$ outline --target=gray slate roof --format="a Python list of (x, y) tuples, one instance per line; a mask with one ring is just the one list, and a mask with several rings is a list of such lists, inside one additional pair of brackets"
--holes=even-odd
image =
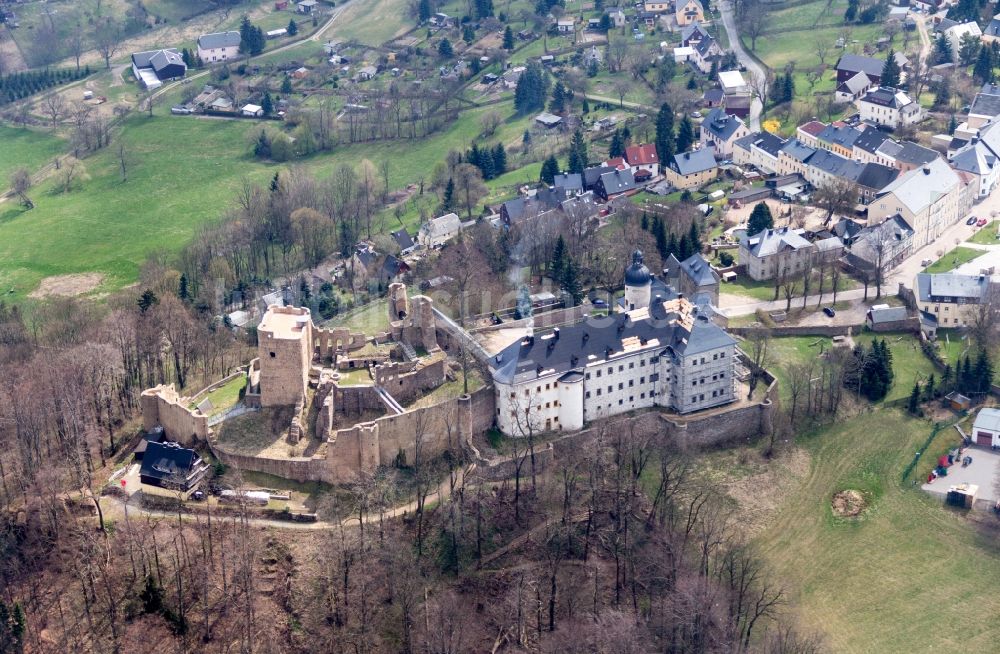
[(940, 159), (936, 159), (927, 164), (926, 168), (917, 168), (902, 175), (882, 190), (883, 195), (892, 191), (899, 199), (912, 213), (917, 214), (944, 195), (950, 193), (960, 182), (958, 175), (947, 163)]
[(883, 324), (905, 320), (908, 316), (908, 311), (904, 305), (899, 307), (895, 307), (881, 308), (877, 309), (873, 308), (868, 312), (873, 324)]
[(870, 126), (866, 126), (867, 128), (862, 131), (853, 142), (853, 146), (870, 153), (874, 154), (883, 143), (890, 139), (886, 134), (874, 127)]
[(875, 163), (868, 163), (863, 165), (862, 169), (855, 180), (860, 186), (876, 190), (880, 190), (895, 180), (899, 173), (898, 169)]
[(695, 174), (716, 168), (718, 164), (715, 159), (715, 151), (713, 147), (709, 146), (701, 149), (683, 153), (678, 153), (674, 155), (672, 168), (680, 174), (683, 175)]
[(932, 302), (940, 298), (959, 298), (979, 300), (984, 297), (990, 284), (989, 277), (976, 275), (968, 275), (953, 273), (918, 273), (916, 280), (917, 299), (924, 302)]
[(861, 133), (856, 129), (847, 125), (842, 125), (838, 126), (831, 124), (824, 128), (816, 138), (820, 141), (837, 145), (851, 149)]
[(814, 155), (808, 161), (809, 165), (834, 176), (852, 181), (856, 181), (864, 169), (864, 165), (856, 161), (849, 159), (827, 150), (820, 149), (816, 151)]
[(636, 188), (636, 183), (631, 169), (621, 170), (614, 169), (605, 173), (600, 176), (600, 182), (608, 196), (625, 192)]
[(980, 93), (977, 94), (971, 105), (968, 113), (971, 115), (978, 115), (994, 117), (1000, 115), (1000, 94)]
[(239, 31), (227, 31), (216, 33), (204, 34), (198, 37), (198, 46), (203, 49), (214, 49), (228, 47), (238, 46), (242, 40)]
[(769, 229), (752, 236), (744, 236), (741, 240), (741, 247), (746, 247), (753, 257), (763, 257), (773, 255), (787, 249), (796, 250), (811, 247), (811, 243), (802, 237), (803, 230), (799, 229), (793, 230), (786, 227), (778, 229)]
[(720, 280), (709, 264), (701, 255), (696, 253), (679, 264), (680, 270), (693, 282), (695, 286), (709, 286), (717, 284)]
[(728, 141), (743, 124), (739, 117), (728, 115), (723, 108), (716, 108), (712, 109), (706, 116), (700, 126), (717, 139), (724, 141)]
[(800, 162), (804, 162), (816, 153), (816, 149), (803, 143), (797, 139), (792, 138), (788, 140), (781, 148), (782, 152)]

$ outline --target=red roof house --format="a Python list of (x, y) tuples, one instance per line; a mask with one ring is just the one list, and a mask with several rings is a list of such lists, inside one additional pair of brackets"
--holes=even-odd
[(658, 175), (660, 164), (656, 150), (655, 145), (651, 144), (642, 144), (627, 147), (625, 151), (625, 159), (633, 169), (647, 171), (652, 175)]

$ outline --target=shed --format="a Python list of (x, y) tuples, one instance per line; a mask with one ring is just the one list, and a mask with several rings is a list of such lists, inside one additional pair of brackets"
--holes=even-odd
[(994, 448), (1000, 447), (1000, 409), (986, 408), (982, 408), (979, 412), (973, 425), (972, 432), (973, 441), (978, 445)]
[(960, 411), (967, 410), (971, 405), (971, 400), (967, 397), (955, 391), (953, 391), (944, 397), (948, 401), (950, 408), (956, 411)]
[(946, 502), (950, 505), (968, 509), (973, 508), (978, 490), (978, 485), (974, 484), (960, 484), (958, 485), (950, 486), (946, 498)]
[(241, 109), (241, 115), (248, 117), (259, 117), (263, 116), (263, 109), (261, 106), (253, 104), (246, 104)]
[(547, 112), (543, 112), (535, 117), (535, 122), (549, 129), (557, 126), (562, 123), (562, 118), (556, 115)]

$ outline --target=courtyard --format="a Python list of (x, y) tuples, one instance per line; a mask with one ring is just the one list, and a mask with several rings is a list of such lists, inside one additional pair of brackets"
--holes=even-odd
[(948, 468), (948, 475), (939, 477), (931, 483), (924, 483), (921, 487), (924, 491), (940, 497), (943, 501), (948, 491), (949, 487), (962, 484), (973, 484), (979, 486), (974, 509), (990, 509), (1000, 498), (1000, 492), (997, 487), (1000, 470), (1000, 453), (981, 446), (971, 446), (963, 451), (963, 458), (968, 455), (973, 461), (965, 468), (958, 462)]

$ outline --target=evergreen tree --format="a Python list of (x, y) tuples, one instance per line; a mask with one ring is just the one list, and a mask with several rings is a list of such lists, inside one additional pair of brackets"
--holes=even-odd
[(917, 414), (921, 396), (921, 388), (919, 382), (915, 382), (908, 401), (908, 411), (912, 414)]
[(188, 68), (194, 68), (194, 63), (191, 52), (187, 47), (182, 50), (182, 59), (185, 64)]
[(696, 79), (693, 76), (688, 79), (686, 86), (687, 90), (697, 90), (698, 86)]
[(519, 114), (523, 114), (542, 109), (545, 105), (545, 101), (548, 94), (548, 80), (545, 72), (537, 61), (532, 60), (528, 62), (525, 70), (518, 80), (515, 90), (515, 107)]
[(567, 255), (565, 242), (563, 236), (560, 234), (555, 245), (549, 265), (549, 276), (554, 280), (560, 280), (562, 277)]
[(158, 303), (158, 298), (154, 292), (148, 289), (142, 293), (137, 302), (140, 313), (146, 313), (150, 308)]
[(494, 15), (493, 0), (475, 0), (476, 16), (479, 19), (483, 19)]
[(932, 400), (935, 396), (935, 377), (933, 373), (931, 373), (925, 385), (924, 390), (924, 398), (928, 401)]
[(567, 92), (562, 80), (556, 82), (553, 88), (551, 100), (549, 104), (549, 111), (558, 114), (564, 113), (566, 108)]
[(946, 387), (950, 383), (952, 379), (952, 369), (950, 365), (951, 364), (947, 364), (942, 372), (942, 376), (941, 383), (942, 387)]
[(513, 51), (515, 47), (514, 35), (512, 30), (509, 25), (504, 29), (503, 42), (502, 48), (508, 51)]
[(959, 62), (963, 67), (971, 65), (977, 60), (981, 46), (980, 40), (977, 36), (970, 34), (966, 34), (961, 37), (959, 51)]
[(490, 180), (496, 176), (492, 152), (489, 148), (485, 148), (479, 153), (478, 162), (479, 160), (478, 166), (482, 173), (483, 180)]
[(420, 23), (424, 23), (429, 20), (434, 12), (430, 0), (419, 0), (418, 7), (418, 17)]
[(494, 174), (495, 176), (499, 176), (503, 174), (507, 171), (507, 158), (506, 151), (502, 143), (497, 143), (492, 150), (492, 158)]
[(452, 57), (454, 53), (453, 48), (451, 42), (447, 38), (443, 38), (438, 46), (438, 54), (443, 58), (447, 59)]
[(653, 232), (655, 239), (657, 250), (664, 260), (670, 253), (672, 248), (676, 250), (676, 241), (672, 232), (668, 238), (667, 234), (666, 225), (659, 217), (654, 217)]
[(588, 61), (587, 67), (587, 73), (588, 77), (595, 77), (599, 72), (600, 68), (599, 63), (593, 58)]
[(179, 279), (178, 294), (179, 299), (186, 302), (189, 298), (188, 280), (186, 274), (182, 273)]
[(290, 77), (286, 75), (282, 81), (281, 90), (282, 94), (289, 94), (293, 92), (293, 89)]
[(644, 211), (641, 218), (640, 226), (643, 231), (649, 231), (650, 226), (648, 216), (646, 212)]
[(972, 376), (974, 387), (974, 392), (982, 394), (989, 393), (993, 381), (994, 373), (993, 367), (986, 350), (980, 350), (977, 356), (976, 362), (973, 369)]
[(287, 27), (287, 34), (290, 36), (295, 36), (298, 32), (298, 28), (297, 24), (294, 19), (290, 19), (289, 23)]
[(784, 76), (781, 87), (782, 102), (789, 102), (793, 101), (795, 93), (794, 78), (792, 72), (788, 71)]
[(674, 114), (669, 104), (663, 103), (660, 108), (656, 120), (656, 127), (655, 146), (658, 158), (662, 165), (666, 166), (675, 152), (674, 119)]
[[(672, 232), (665, 238), (665, 249), (662, 254), (662, 258), (666, 259), (670, 254), (674, 254), (675, 258), (676, 258), (679, 251), (679, 243), (675, 234)], [(662, 227), (663, 231), (665, 231), (665, 227)]]
[(951, 101), (951, 91), (949, 79), (945, 77), (938, 83), (935, 96), (934, 103), (935, 107), (946, 107)]
[(692, 254), (701, 252), (703, 248), (701, 238), (698, 222), (697, 220), (692, 220), (688, 235), (688, 239), (693, 251)]
[(676, 251), (672, 252), (679, 261), (684, 261), (693, 254), (693, 249), (688, 235), (684, 233), (679, 240)]
[(972, 393), (974, 386), (973, 377), (970, 360), (967, 356), (961, 364), (961, 369), (958, 374), (958, 390), (962, 393)]
[(575, 303), (579, 303), (583, 298), (583, 293), (581, 284), (579, 278), (579, 269), (575, 261), (568, 256), (562, 272), (561, 288), (572, 297)]
[(587, 165), (588, 159), (588, 151), (586, 142), (581, 128), (576, 128), (571, 141), (568, 164), (568, 169), (570, 173), (582, 174)]
[(444, 210), (450, 210), (453, 208), (455, 187), (453, 178), (449, 177), (443, 196), (442, 205)]
[(550, 155), (542, 164), (540, 175), (540, 180), (548, 185), (552, 185), (554, 182), (554, 178), (559, 172), (559, 165), (555, 155)]
[(881, 86), (892, 88), (898, 88), (900, 84), (901, 71), (895, 57), (895, 51), (890, 48), (887, 57), (883, 66), (880, 81)]
[(992, 82), (994, 78), (994, 60), (991, 48), (984, 47), (980, 48), (972, 74), (977, 83), (981, 85)]
[(467, 24), (463, 26), (463, 39), (467, 44), (471, 44), (475, 39), (475, 30), (471, 24)]
[(948, 36), (943, 32), (935, 39), (933, 54), (934, 59), (937, 64), (948, 63), (952, 61), (952, 51), (950, 42)]
[(676, 148), (678, 152), (687, 152), (695, 141), (695, 133), (690, 119), (685, 115), (679, 123), (676, 140)]
[(474, 166), (481, 168), (482, 166), (482, 157), (477, 143), (473, 142), (473, 143), (469, 151), (467, 151), (465, 158), (466, 162)]
[(583, 114), (590, 114), (590, 107), (588, 99), (585, 96), (582, 101), (581, 110)]
[(774, 223), (772, 214), (767, 204), (762, 201), (755, 205), (748, 221), (748, 228), (747, 232), (749, 236), (753, 236), (767, 229), (773, 228)]
[(527, 149), (531, 144), (532, 140), (530, 130), (526, 129), (523, 134), (522, 139), (522, 145)]
[(844, 17), (844, 22), (852, 22), (856, 19), (858, 11), (858, 0), (848, 0), (848, 6), (845, 12)]
[(261, 107), (265, 116), (270, 115), (273, 111), (273, 101), (271, 97), (269, 92), (265, 91), (261, 103)]
[(616, 129), (612, 136), (612, 137), (609, 147), (609, 158), (615, 158), (624, 156), (625, 146), (620, 130)]

